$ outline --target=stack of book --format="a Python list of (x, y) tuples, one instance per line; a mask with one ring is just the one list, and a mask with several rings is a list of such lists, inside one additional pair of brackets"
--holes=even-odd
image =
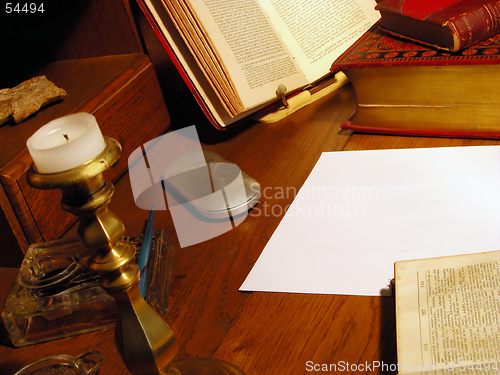
[(332, 66), (332, 71), (343, 71), (351, 81), (356, 93), (357, 103), (356, 114), (343, 128), (360, 131), (392, 134), (500, 138), (500, 84), (500, 37), (499, 33), (500, 1), (441, 0), (432, 2), (407, 0), (383, 0), (377, 6), (382, 16), (381, 22), (370, 30), (344, 53)]

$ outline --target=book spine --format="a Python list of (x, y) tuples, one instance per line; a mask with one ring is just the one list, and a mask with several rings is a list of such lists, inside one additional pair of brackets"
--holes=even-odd
[[(484, 2), (478, 6), (477, 1), (471, 0), (465, 0), (432, 14), (426, 19), (428, 21), (440, 24), (447, 27), (453, 36), (454, 41), (453, 52), (464, 49), (476, 43), (489, 38), (494, 35), (500, 33), (500, 0)], [(463, 7), (462, 11), (458, 8), (459, 4)], [(455, 16), (450, 15), (455, 14)]]
[(452, 129), (448, 130), (443, 130), (437, 131), (412, 128), (379, 127), (365, 126), (360, 126), (352, 123), (350, 119), (340, 125), (341, 130), (349, 130), (355, 132), (374, 134), (390, 135), (434, 137), (457, 138), (489, 139), (500, 139), (500, 133), (490, 132), (478, 132), (474, 130), (465, 130), (461, 131)]

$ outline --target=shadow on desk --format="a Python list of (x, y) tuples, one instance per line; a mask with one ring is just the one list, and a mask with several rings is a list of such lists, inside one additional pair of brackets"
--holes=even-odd
[(393, 368), (389, 368), (389, 372), (382, 372), (389, 374), (397, 374), (396, 336), (395, 321), (395, 301), (393, 297), (381, 297), (380, 310), (380, 351), (379, 362), (385, 364), (394, 365)]

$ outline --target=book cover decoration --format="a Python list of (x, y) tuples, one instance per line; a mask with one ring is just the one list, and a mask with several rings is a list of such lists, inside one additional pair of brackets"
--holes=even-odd
[(361, 38), (332, 65), (332, 70), (335, 71), (353, 68), (364, 67), (367, 65), (377, 66), (412, 65), (441, 65), (464, 64), (498, 64), (500, 61), (500, 33), (457, 53), (451, 53), (446, 51), (433, 49), (405, 39), (395, 37), (375, 26)]

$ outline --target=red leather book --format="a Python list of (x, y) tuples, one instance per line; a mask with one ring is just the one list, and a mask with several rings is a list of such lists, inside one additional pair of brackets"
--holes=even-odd
[(451, 53), (423, 46), (404, 39), (396, 38), (374, 26), (332, 65), (332, 71), (343, 71), (351, 81), (355, 91), (357, 103), (356, 114), (342, 127), (356, 131), (378, 133), (414, 135), (467, 137), (484, 138), (500, 138), (500, 34), (457, 53)]
[(487, 39), (500, 32), (500, 0), (382, 0), (376, 7), (380, 12), (382, 17), (380, 27), (396, 36), (408, 38), (431, 46), (448, 50), (454, 52), (467, 48), (473, 44)]

